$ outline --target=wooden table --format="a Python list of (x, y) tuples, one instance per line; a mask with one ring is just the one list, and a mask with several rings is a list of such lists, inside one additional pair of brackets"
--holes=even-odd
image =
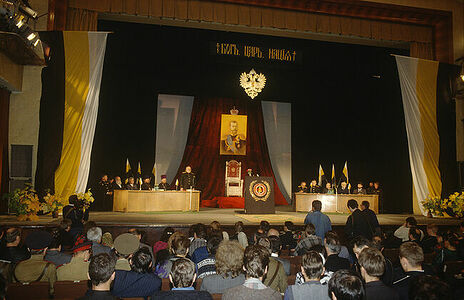
[(370, 208), (376, 213), (378, 213), (378, 195), (345, 194), (340, 194), (336, 195), (332, 194), (325, 194), (303, 193), (299, 192), (294, 194), (295, 204), (295, 211), (300, 212), (309, 212), (312, 208), (312, 201), (316, 200), (320, 200), (322, 203), (322, 212), (329, 212), (350, 213), (347, 207), (348, 200), (353, 199), (357, 201), (360, 207), (362, 201), (368, 201), (370, 204)]
[(149, 191), (141, 190), (143, 191), (131, 190), (114, 190), (113, 211), (122, 212), (149, 212), (172, 211), (199, 211), (200, 191)]

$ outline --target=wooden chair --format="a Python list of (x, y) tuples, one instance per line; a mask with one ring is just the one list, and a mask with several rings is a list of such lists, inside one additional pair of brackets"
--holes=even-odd
[(50, 286), (48, 282), (34, 282), (28, 284), (16, 283), (12, 283), (8, 284), (6, 293), (7, 299), (30, 299), (35, 300), (50, 299)]
[(76, 299), (81, 297), (85, 295), (85, 294), (89, 288), (89, 283), (86, 279), (85, 281), (76, 282), (72, 281), (57, 281), (54, 285), (54, 299)]
[(241, 162), (237, 162), (236, 160), (226, 161), (225, 182), (226, 196), (228, 197), (232, 196), (243, 197), (243, 179), (241, 179)]

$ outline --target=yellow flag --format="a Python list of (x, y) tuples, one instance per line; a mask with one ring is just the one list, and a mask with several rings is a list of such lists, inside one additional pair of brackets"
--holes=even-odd
[(331, 178), (333, 184), (335, 180), (335, 173), (334, 164), (332, 164), (332, 175)]
[(141, 166), (139, 161), (138, 163), (138, 172), (137, 170), (138, 174), (142, 175), (141, 174)]
[(319, 172), (318, 185), (321, 186), (322, 184), (322, 177), (324, 176), (324, 172), (321, 165), (319, 167)]
[(131, 167), (128, 159), (127, 157), (126, 164), (126, 174), (130, 172), (129, 171), (131, 170)]
[(347, 161), (346, 161), (343, 169), (343, 173), (346, 178), (347, 185), (348, 184), (349, 184), (348, 169), (347, 165)]

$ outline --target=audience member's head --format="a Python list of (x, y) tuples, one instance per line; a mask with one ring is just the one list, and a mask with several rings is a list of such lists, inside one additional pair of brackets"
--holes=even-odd
[(322, 207), (322, 202), (319, 200), (314, 200), (312, 203), (312, 210), (315, 211), (321, 211)]
[(302, 264), (301, 269), (302, 273), (305, 278), (305, 281), (318, 281), (321, 277), (324, 272), (324, 263), (323, 259), (319, 253), (315, 251), (309, 251), (302, 256)]
[(195, 263), (188, 259), (184, 258), (181, 258), (174, 261), (169, 275), (169, 278), (174, 288), (185, 288), (193, 286), (196, 279), (196, 270)]
[(438, 277), (429, 275), (424, 275), (420, 276), (416, 276), (412, 278), (410, 283), (409, 290), (409, 299), (416, 300), (451, 300), (452, 298), (450, 287), (445, 283), (441, 281)]
[(140, 242), (143, 242), (143, 240), (145, 236), (145, 231), (141, 229), (137, 228), (130, 228), (128, 231), (128, 233), (130, 233), (134, 235), (138, 238)]
[(216, 272), (224, 278), (229, 277), (233, 278), (239, 276), (242, 271), (243, 265), (244, 254), (244, 250), (237, 241), (229, 241), (225, 240), (220, 243), (218, 248), (216, 252), (215, 260)]
[(280, 254), (281, 248), (282, 248), (282, 244), (279, 236), (272, 235), (268, 237), (269, 241), (270, 241), (271, 253), (276, 254)]
[(138, 273), (150, 273), (152, 270), (152, 257), (150, 251), (147, 247), (141, 247), (134, 253), (130, 260), (130, 263), (132, 271), (134, 271)]
[(451, 232), (449, 233), (448, 233), (443, 236), (444, 246), (445, 248), (449, 250), (454, 251), (459, 247), (459, 240), (456, 234)]
[(383, 251), (384, 247), (385, 247), (384, 243), (384, 239), (382, 235), (374, 235), (372, 239), (372, 247), (373, 247), (379, 250), (379, 251)]
[(5, 240), (6, 240), (7, 247), (13, 247), (18, 246), (21, 240), (21, 230), (20, 228), (12, 227), (13, 228), (8, 228), (6, 231), (6, 236)]
[(294, 223), (290, 221), (286, 221), (284, 224), (284, 231), (293, 231), (294, 229)]
[(271, 228), (271, 230), (270, 228), (267, 234), (269, 238), (271, 236), (277, 236), (278, 238), (280, 234), (279, 231), (273, 228)]
[(268, 237), (263, 237), (258, 240), (257, 245), (260, 245), (267, 249), (269, 252), (270, 255), (272, 253), (271, 244), (271, 243)]
[(369, 209), (370, 205), (370, 203), (368, 201), (364, 200), (363, 202), (362, 200), (361, 206), (361, 210), (364, 210)]
[(171, 237), (172, 237), (170, 250), (173, 255), (181, 257), (185, 257), (187, 256), (190, 245), (190, 241), (186, 236), (182, 234), (176, 235), (173, 234)]
[(93, 257), (92, 258), (89, 264), (88, 274), (92, 284), (92, 288), (94, 289), (98, 288), (104, 290), (110, 290), (111, 283), (114, 279), (115, 275), (115, 267), (116, 261), (110, 255), (105, 253), (101, 253)]
[(213, 235), (212, 236), (208, 238), (207, 244), (207, 248), (209, 253), (214, 256), (215, 255), (220, 244), (222, 240), (222, 238), (221, 236)]
[(421, 232), (418, 228), (414, 227), (411, 227), (409, 230), (409, 240), (412, 241), (420, 241), (421, 236)]
[(406, 227), (413, 227), (417, 226), (417, 220), (413, 217), (408, 217), (407, 219), (406, 217), (405, 225), (406, 223)]
[(385, 270), (385, 260), (382, 254), (378, 249), (372, 248), (366, 248), (361, 251), (358, 258), (359, 265), (361, 266), (361, 274), (365, 281), (367, 282), (379, 280), (380, 277), (384, 274)]
[(198, 223), (194, 225), (193, 230), (193, 235), (195, 239), (206, 239), (207, 235), (207, 229), (205, 225), (201, 223)]
[(436, 224), (428, 224), (427, 227), (427, 234), (430, 236), (436, 236), (438, 233), (439, 228), (438, 227)]
[(220, 223), (217, 221), (212, 221), (210, 224), (211, 229), (214, 231), (222, 231), (222, 229)]
[(72, 249), (73, 255), (74, 257), (78, 257), (84, 260), (84, 261), (88, 261), (89, 260), (91, 256), (92, 242), (88, 241), (82, 241), (77, 243), (76, 243)]
[(114, 244), (113, 237), (112, 239), (112, 234), (109, 232), (105, 232), (102, 236), (102, 242), (101, 240), (102, 245), (104, 245), (108, 247), (113, 248)]
[(357, 209), (358, 207), (358, 202), (356, 200), (352, 199), (350, 199), (349, 201), (348, 199), (347, 205), (351, 212), (352, 211), (353, 211)]
[(244, 255), (243, 264), (247, 279), (248, 278), (262, 278), (267, 272), (269, 262), (270, 254), (267, 249), (260, 245), (250, 245), (244, 250)]
[(327, 257), (327, 252), (325, 248), (325, 246), (318, 244), (313, 246), (307, 251), (314, 251), (320, 254), (323, 260), (323, 264), (325, 264), (325, 261)]
[(51, 233), (53, 238), (48, 247), (48, 250), (56, 250), (61, 251), (62, 239), (61, 231), (57, 228), (51, 231)]
[(167, 243), (171, 235), (174, 234), (175, 231), (174, 228), (170, 227), (166, 227), (163, 232), (161, 236), (160, 241)]
[(99, 243), (101, 243), (102, 235), (102, 229), (99, 227), (93, 227), (88, 230), (86, 235), (88, 240), (92, 242)]
[(311, 223), (305, 225), (305, 232), (306, 236), (314, 235), (315, 233), (315, 226)]
[(87, 221), (86, 223), (85, 221), (83, 232), (86, 238), (86, 235), (89, 229), (95, 227), (97, 227), (97, 224), (93, 221)]
[(361, 236), (357, 237), (352, 241), (353, 247), (352, 246), (353, 252), (356, 256), (357, 257), (359, 257), (360, 252), (364, 249), (372, 246), (372, 243), (367, 239)]
[(238, 233), (243, 232), (243, 227), (244, 225), (242, 221), (239, 221), (234, 224), (235, 233)]
[(70, 195), (68, 199), (69, 204), (72, 205), (77, 205), (79, 203), (79, 199), (78, 199), (77, 195), (73, 194), (74, 195)]
[(325, 238), (325, 243), (324, 243), (327, 253), (327, 255), (337, 254), (338, 255), (340, 253), (341, 249), (341, 245), (337, 234), (332, 234), (334, 233), (330, 231), (326, 233)]
[(417, 243), (413, 242), (406, 242), (401, 245), (399, 251), (399, 256), (401, 265), (404, 271), (407, 272), (417, 270), (422, 270), (422, 263), (424, 260), (424, 254), (422, 249)]
[(72, 222), (70, 219), (63, 219), (60, 223), (59, 228), (64, 231), (70, 231)]
[(129, 258), (133, 253), (139, 249), (140, 245), (140, 243), (138, 237), (132, 234), (128, 233), (124, 233), (120, 235), (114, 240), (114, 249), (119, 257)]
[(30, 250), (31, 255), (42, 254), (43, 254), (52, 241), (53, 239), (52, 235), (48, 232), (41, 230), (37, 230), (39, 231), (34, 231), (32, 232), (26, 237), (25, 242), (26, 245)]
[(268, 221), (263, 220), (262, 222), (261, 220), (259, 227), (259, 231), (260, 231), (266, 235), (270, 228), (270, 225)]
[(365, 298), (365, 292), (363, 284), (360, 278), (353, 274), (347, 270), (340, 270), (335, 272), (329, 281), (328, 286), (328, 290), (330, 297), (334, 300), (361, 300)]

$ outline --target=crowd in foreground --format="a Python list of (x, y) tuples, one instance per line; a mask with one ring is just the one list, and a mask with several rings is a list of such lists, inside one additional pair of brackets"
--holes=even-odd
[[(332, 230), (320, 209), (320, 201), (314, 201), (312, 210), (306, 219), (304, 229), (300, 231), (290, 222), (286, 222), (280, 232), (266, 221), (262, 221), (257, 231), (247, 235), (241, 222), (237, 222), (233, 232), (225, 232), (217, 220), (208, 225), (199, 223), (191, 226), (188, 232), (176, 231), (170, 227), (166, 228), (159, 239), (152, 245), (147, 243), (148, 237), (141, 229), (133, 228), (113, 238), (110, 232), (103, 233), (101, 228), (91, 221), (82, 222), (78, 229), (70, 219), (64, 219), (58, 228), (47, 231), (40, 230), (29, 232), (24, 239), (22, 229), (13, 227), (2, 229), (0, 247), (0, 298), (4, 299), (8, 282), (28, 283), (38, 281), (50, 282), (50, 296), (56, 281), (90, 281), (89, 291), (80, 299), (108, 299), (138, 297), (157, 299), (212, 299), (212, 295), (222, 294), (222, 299), (312, 299), (459, 299), (464, 296), (462, 274), (448, 278), (443, 267), (447, 262), (463, 259), (464, 223), (453, 231), (439, 232), (437, 226), (429, 224), (425, 233), (420, 230), (415, 219), (411, 217), (391, 235), (375, 229), (362, 233), (356, 224), (363, 220), (371, 227), (365, 207), (362, 212), (351, 202), (351, 212), (343, 236)], [(398, 248), (399, 265), (383, 255), (386, 247)], [(172, 288), (168, 291), (161, 291), (162, 279), (169, 280)], [(293, 256), (301, 258), (296, 271), (292, 266)], [(424, 263), (425, 255), (434, 255), (431, 263)], [(289, 285), (288, 276), (295, 276), (295, 282)]]

